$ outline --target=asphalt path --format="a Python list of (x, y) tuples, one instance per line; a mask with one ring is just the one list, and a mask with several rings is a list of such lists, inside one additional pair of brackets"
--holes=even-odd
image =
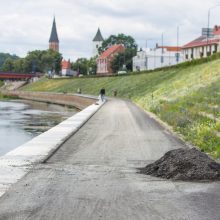
[(94, 220), (100, 219), (119, 220), (131, 219), (158, 220), (206, 220), (220, 220), (220, 182), (176, 182), (139, 174), (137, 168), (142, 167), (158, 159), (167, 151), (182, 147), (186, 147), (184, 143), (171, 134), (143, 111), (130, 102), (121, 100), (111, 100), (104, 105), (84, 126), (61, 146), (59, 150), (44, 163), (36, 166), (22, 179), (0, 198), (0, 219), (4, 220), (11, 219), (22, 220), (31, 219), (36, 220), (41, 219), (50, 220), (79, 220), (83, 219)]

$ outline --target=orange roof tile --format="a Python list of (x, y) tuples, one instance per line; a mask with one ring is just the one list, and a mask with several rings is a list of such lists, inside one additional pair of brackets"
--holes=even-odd
[(70, 60), (66, 61), (67, 60), (63, 60), (62, 63), (62, 69), (70, 69), (71, 67), (71, 65)]
[(181, 47), (173, 46), (158, 46), (158, 48), (163, 48), (167, 50), (168, 51), (173, 52), (177, 52), (181, 51)]
[(102, 53), (99, 58), (103, 59), (108, 57), (113, 53), (120, 48), (123, 50), (125, 49), (123, 45), (114, 45), (112, 46)]

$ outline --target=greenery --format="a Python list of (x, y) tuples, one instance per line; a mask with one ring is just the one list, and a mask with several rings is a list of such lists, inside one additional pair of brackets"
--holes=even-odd
[(137, 49), (137, 45), (133, 37), (122, 34), (117, 34), (119, 35), (111, 35), (110, 37), (103, 41), (102, 45), (99, 49), (99, 54), (100, 54), (106, 50), (113, 45), (119, 44), (123, 44), (126, 49), (131, 49), (135, 50)]
[(15, 60), (19, 59), (19, 57), (15, 55), (11, 55), (7, 53), (0, 53), (0, 70), (2, 70), (2, 66), (7, 59), (11, 60)]
[(50, 49), (51, 50), (37, 50), (29, 52), (25, 58), (18, 58), (14, 59), (10, 57), (6, 59), (2, 65), (1, 69), (2, 71), (11, 72), (23, 73), (38, 72), (46, 72), (49, 70), (54, 71), (58, 74), (61, 69), (61, 64), (62, 58), (61, 54)]
[(89, 75), (95, 75), (97, 66), (96, 63), (96, 58), (94, 57), (95, 58), (88, 59), (84, 58), (80, 58), (76, 60), (76, 61), (71, 64), (71, 69), (78, 72), (80, 74), (87, 75), (89, 72)]
[(66, 92), (75, 93), (81, 87), (82, 93), (89, 94), (98, 95), (100, 88), (105, 87), (108, 96), (112, 96), (112, 91), (117, 90), (118, 96), (124, 98), (128, 98), (143, 108), (154, 113), (167, 123), (172, 126), (174, 130), (181, 133), (185, 139), (199, 147), (204, 151), (209, 153), (215, 158), (220, 159), (220, 63), (219, 53), (206, 59), (180, 64), (178, 66), (149, 72), (144, 72), (140, 74), (132, 74), (123, 76), (107, 77), (88, 77), (68, 79), (54, 79), (50, 80), (43, 78), (39, 81), (23, 88), (23, 90), (30, 91), (39, 91)]
[(135, 55), (136, 57), (136, 49), (127, 49), (123, 52), (122, 52), (115, 56), (115, 57), (111, 64), (112, 66), (113, 72), (117, 73), (119, 70), (123, 70), (132, 71), (133, 61), (132, 63), (132, 59)]

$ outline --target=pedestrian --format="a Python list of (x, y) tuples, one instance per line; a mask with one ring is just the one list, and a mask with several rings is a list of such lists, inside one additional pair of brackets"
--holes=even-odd
[(105, 89), (103, 87), (100, 91), (100, 98), (102, 102), (105, 101)]

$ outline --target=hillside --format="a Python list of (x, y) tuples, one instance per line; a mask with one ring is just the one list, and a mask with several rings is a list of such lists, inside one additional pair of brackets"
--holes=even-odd
[(60, 79), (48, 79), (44, 78), (37, 82), (23, 88), (23, 90), (30, 91), (40, 91), (63, 92), (75, 93), (81, 87), (82, 93), (98, 95), (100, 88), (104, 87), (107, 91), (107, 95), (111, 96), (113, 90), (117, 90), (119, 97), (128, 98), (143, 108), (156, 114), (164, 121), (173, 127), (173, 129), (182, 134), (186, 140), (201, 148), (201, 150), (209, 153), (215, 158), (220, 159), (220, 60), (219, 59), (205, 63), (184, 67), (175, 68), (127, 76), (92, 78)]

